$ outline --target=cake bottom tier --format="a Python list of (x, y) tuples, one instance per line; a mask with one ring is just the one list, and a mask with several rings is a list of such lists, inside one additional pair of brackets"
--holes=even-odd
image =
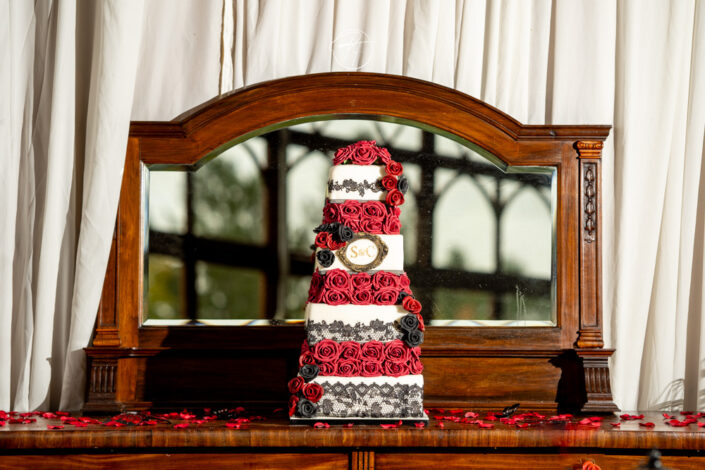
[(310, 419), (342, 418), (347, 419), (402, 419), (410, 418), (417, 421), (427, 419), (423, 409), (423, 375), (408, 375), (399, 377), (318, 377), (312, 381), (323, 386), (324, 393), (317, 404), (317, 411)]

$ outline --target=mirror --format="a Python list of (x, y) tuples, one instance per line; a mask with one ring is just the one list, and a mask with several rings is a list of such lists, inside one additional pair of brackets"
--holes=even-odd
[(301, 322), (312, 270), (311, 251), (314, 235), (312, 229), (321, 223), (328, 173), (336, 149), (360, 140), (375, 140), (403, 164), (410, 186), (401, 215), (405, 265), (417, 298), (423, 303), (426, 324), (449, 326), (555, 326), (555, 255), (556, 171), (554, 167), (509, 167), (477, 147), (408, 124), (361, 119), (336, 119), (291, 125), (245, 140), (204, 159), (196, 168), (152, 167), (145, 174), (145, 230), (145, 325), (213, 324), (248, 325)]

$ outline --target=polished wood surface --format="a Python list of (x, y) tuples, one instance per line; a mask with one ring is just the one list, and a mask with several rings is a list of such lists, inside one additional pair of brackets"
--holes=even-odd
[(426, 406), (468, 406), (491, 408), (519, 401), (529, 408), (609, 412), (616, 409), (610, 391), (608, 360), (613, 351), (602, 348), (600, 252), (600, 148), (611, 126), (539, 126), (522, 124), (489, 105), (450, 88), (407, 77), (362, 73), (328, 73), (286, 78), (254, 85), (208, 102), (169, 122), (137, 122), (131, 123), (114, 244), (106, 277), (94, 338), (87, 352), (89, 362), (86, 412), (108, 412), (113, 410), (239, 403), (284, 406), (288, 398), (285, 383), (296, 371), (299, 346), (304, 334), (302, 326), (214, 327), (160, 327), (143, 325), (143, 177), (146, 164), (196, 164), (225, 145), (275, 129), (297, 119), (340, 116), (392, 118), (467, 140), (514, 166), (549, 165), (557, 168), (557, 253), (556, 326), (540, 328), (486, 328), (428, 327), (423, 348)]
[[(239, 429), (228, 428), (225, 421), (211, 421), (199, 425), (191, 423), (185, 429), (176, 429), (173, 425), (190, 422), (172, 419), (168, 425), (112, 427), (98, 424), (79, 427), (66, 424), (63, 429), (50, 430), (47, 425), (62, 425), (61, 421), (38, 418), (36, 422), (29, 424), (8, 424), (0, 428), (0, 448), (4, 451), (12, 449), (154, 448), (207, 448), (230, 447), (267, 448), (420, 448), (428, 449), (451, 448), (467, 450), (489, 448), (516, 449), (527, 448), (536, 449), (541, 448), (548, 452), (575, 449), (613, 449), (705, 450), (705, 429), (693, 424), (686, 427), (668, 426), (660, 413), (649, 413), (641, 420), (624, 421), (616, 416), (607, 416), (598, 428), (576, 425), (571, 430), (564, 424), (543, 424), (525, 428), (493, 422), (494, 428), (484, 429), (477, 425), (435, 420), (432, 415), (431, 423), (422, 429), (409, 424), (387, 430), (378, 425), (356, 425), (347, 428), (342, 425), (332, 425), (328, 428), (319, 429), (306, 425), (291, 425), (282, 417), (250, 422)], [(655, 427), (644, 427), (650, 421)], [(616, 428), (612, 423), (622, 423)]]

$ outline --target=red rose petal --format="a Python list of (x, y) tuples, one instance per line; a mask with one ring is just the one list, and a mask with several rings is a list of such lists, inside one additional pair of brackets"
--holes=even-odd
[(651, 428), (655, 426), (655, 424), (651, 422), (648, 422), (644, 423), (639, 423), (640, 426), (644, 427)]
[(492, 423), (487, 423), (481, 422), (477, 425), (481, 428), (486, 429), (490, 429), (495, 427), (496, 426)]
[(183, 429), (189, 427), (189, 423), (178, 423), (180, 424), (175, 424), (173, 427), (176, 429)]
[(68, 412), (62, 411), (58, 411), (54, 413), (59, 416), (68, 416), (71, 414)]
[(46, 412), (41, 414), (41, 416), (45, 419), (55, 419), (59, 416), (54, 413), (48, 412)]
[(477, 413), (471, 412), (467, 412), (463, 415), (467, 418), (477, 418), (479, 415)]
[(444, 428), (444, 424), (443, 422), (439, 422), (438, 425), (438, 427), (443, 428)]
[(62, 429), (65, 427), (61, 425), (48, 425), (47, 428), (48, 429), (52, 430), (57, 429)]
[(700, 422), (702, 423), (698, 423), (698, 427), (705, 427), (705, 423), (704, 423)]
[(317, 422), (315, 423), (314, 423), (313, 427), (317, 429), (325, 428), (329, 428), (331, 426), (327, 423), (321, 422)]
[(225, 424), (225, 426), (231, 429), (240, 429), (242, 425), (241, 423), (233, 422), (229, 422)]
[(343, 425), (343, 428), (351, 428), (355, 425), (352, 423), (347, 423)]
[(525, 428), (529, 427), (529, 424), (527, 423), (520, 423), (515, 425), (517, 426), (515, 427), (521, 428)]
[(425, 427), (425, 423), (421, 422), (417, 422), (416, 424), (415, 422), (415, 426), (418, 428), (423, 428)]

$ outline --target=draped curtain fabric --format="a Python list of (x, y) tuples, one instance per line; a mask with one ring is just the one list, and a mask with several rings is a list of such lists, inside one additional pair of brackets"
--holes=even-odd
[(700, 379), (705, 353), (702, 290), (705, 285), (705, 170), (703, 166), (705, 123), (705, 7), (700, 1), (486, 0), (349, 0), (238, 0), (117, 2), (46, 1), (34, 5), (0, 0), (0, 51), (7, 67), (0, 68), (0, 137), (7, 158), (1, 158), (0, 279), (0, 409), (80, 408), (84, 376), (82, 349), (90, 339), (112, 235), (129, 120), (167, 120), (220, 93), (279, 77), (330, 71), (365, 71), (406, 75), (450, 86), (487, 102), (527, 124), (614, 124), (603, 153), (603, 296), (607, 346), (618, 348), (612, 363), (614, 400), (624, 409), (704, 408), (705, 386)]

